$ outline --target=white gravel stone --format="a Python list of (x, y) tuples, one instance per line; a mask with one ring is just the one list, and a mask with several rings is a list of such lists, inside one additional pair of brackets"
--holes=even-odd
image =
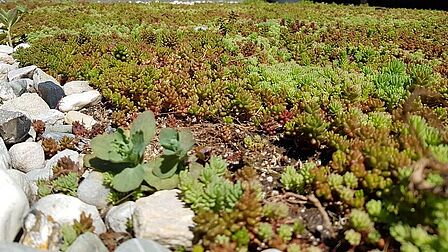
[(15, 243), (11, 242), (9, 243), (4, 243), (0, 244), (0, 251), (5, 252), (42, 252), (42, 250), (37, 250), (21, 244), (19, 243)]
[(7, 148), (2, 138), (0, 136), (0, 170), (6, 170), (10, 169), (10, 165), (11, 161), (9, 153)]
[(34, 202), (35, 199), (37, 194), (37, 186), (30, 181), (29, 180), (25, 173), (22, 172), (18, 170), (12, 169), (10, 169), (6, 171), (11, 178), (16, 182), (16, 184), (20, 186), (26, 195), (27, 197), (29, 202)]
[(44, 248), (49, 251), (60, 251), (62, 235), (61, 226), (50, 218), (41, 212), (37, 210), (33, 210), (29, 212), (24, 221), (23, 230), (23, 234), (20, 240), (22, 244), (32, 248), (40, 249)]
[(51, 125), (62, 124), (64, 120), (64, 113), (59, 111), (60, 110), (53, 109), (49, 109), (51, 110), (46, 111), (43, 113), (39, 114), (34, 117), (35, 120), (42, 120), (44, 123), (45, 121), (46, 127), (47, 127)]
[(28, 78), (32, 76), (33, 74), (33, 73), (37, 67), (34, 65), (30, 65), (32, 66), (29, 66), (12, 70), (8, 72), (8, 80), (11, 81), (22, 78)]
[(8, 64), (14, 64), (15, 62), (14, 58), (11, 55), (3, 53), (0, 53), (0, 62), (2, 62)]
[(17, 97), (15, 94), (13, 89), (12, 88), (8, 83), (4, 82), (2, 83), (0, 83), (0, 101), (5, 101), (13, 99)]
[(0, 53), (11, 54), (13, 53), (14, 49), (11, 47), (7, 45), (0, 45)]
[(42, 82), (49, 81), (51, 81), (60, 86), (60, 83), (53, 77), (49, 75), (43, 71), (39, 68), (35, 68), (37, 69), (33, 72), (32, 78), (34, 83), (34, 87), (37, 91), (38, 84)]
[(41, 145), (37, 143), (33, 142), (25, 142), (23, 143), (19, 143), (12, 146), (9, 151), (11, 162), (12, 167), (16, 169), (24, 172), (28, 172), (32, 170), (39, 169), (43, 169), (45, 160), (44, 151)]
[(65, 95), (69, 95), (81, 93), (94, 90), (93, 89), (90, 85), (89, 87), (89, 81), (70, 81), (72, 82), (68, 82), (63, 85), (63, 89), (65, 93)]
[(167, 252), (172, 251), (154, 241), (146, 239), (133, 238), (133, 239), (128, 240), (118, 246), (115, 252)]
[(33, 120), (42, 116), (46, 114), (51, 110), (47, 104), (38, 94), (34, 93), (26, 93), (18, 97), (11, 100), (6, 101), (0, 108), (5, 110), (22, 112), (24, 114), (29, 118)]
[(179, 190), (161, 190), (147, 197), (138, 199), (136, 203), (133, 221), (134, 232), (137, 238), (154, 240), (162, 245), (172, 248), (179, 246), (184, 246), (187, 248), (191, 248), (192, 244), (192, 240), (194, 236), (191, 230), (194, 225), (193, 219), (194, 215), (193, 211), (184, 205), (184, 204), (178, 197)]
[(0, 242), (12, 242), (15, 238), (21, 228), (23, 219), (27, 213), (29, 209), (29, 205), (27, 197), (23, 191), (8, 174), (5, 170), (0, 169), (0, 238)]
[(96, 207), (85, 203), (78, 199), (78, 198), (62, 194), (54, 194), (42, 198), (34, 204), (33, 208), (40, 211), (47, 216), (51, 216), (53, 220), (61, 225), (65, 223), (72, 224), (75, 219), (79, 221), (81, 213), (84, 212), (88, 215), (90, 214), (93, 221), (93, 225), (95, 229), (94, 233), (99, 234), (103, 233), (107, 230)]
[(78, 198), (84, 202), (88, 204), (93, 205), (100, 209), (105, 208), (108, 202), (107, 200), (110, 190), (110, 189), (106, 187), (103, 183), (103, 173), (93, 171), (81, 182), (78, 188), (77, 193)]
[(70, 125), (74, 122), (77, 121), (81, 123), (85, 126), (85, 128), (90, 130), (94, 124), (98, 123), (97, 122), (92, 116), (76, 111), (69, 111), (69, 112), (65, 114), (65, 118), (64, 119), (65, 123)]
[(16, 64), (10, 64), (2, 62), (0, 62), (0, 73), (2, 74), (6, 74), (10, 71), (18, 68)]
[(91, 106), (97, 104), (101, 99), (101, 95), (98, 91), (94, 90), (93, 91), (89, 91), (77, 94), (75, 94), (69, 95), (61, 99), (59, 103), (58, 108), (60, 111), (65, 112), (77, 110), (79, 110), (85, 107)]
[(111, 229), (116, 232), (127, 232), (127, 224), (130, 219), (131, 219), (135, 209), (135, 202), (131, 201), (129, 201), (120, 205), (112, 207), (107, 213), (105, 219), (107, 227)]

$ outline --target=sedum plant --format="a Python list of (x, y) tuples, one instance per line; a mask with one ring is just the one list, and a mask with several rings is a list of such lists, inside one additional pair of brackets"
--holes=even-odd
[(37, 188), (38, 186), (37, 192), (39, 197), (44, 197), (49, 195), (53, 193), (61, 193), (72, 196), (76, 196), (79, 180), (77, 173), (69, 172), (68, 174), (60, 176), (55, 179), (47, 181), (45, 180), (37, 180)]
[(298, 171), (293, 167), (291, 166), (287, 166), (281, 175), (281, 176), (280, 180), (285, 189), (299, 193), (303, 193), (305, 189), (306, 185), (308, 185), (313, 181), (313, 177), (310, 172), (312, 168), (314, 168), (315, 164), (313, 163), (306, 163), (303, 168)]
[(189, 172), (183, 170), (180, 174), (180, 188), (182, 191), (184, 196), (183, 198), (186, 203), (191, 204), (191, 209), (196, 210), (202, 209), (205, 210), (211, 210), (215, 212), (222, 210), (230, 210), (234, 208), (237, 201), (241, 198), (243, 191), (241, 183), (233, 183), (222, 176), (226, 173), (227, 163), (220, 157), (212, 157), (209, 163), (203, 167), (199, 164), (193, 163)]
[(406, 74), (405, 64), (397, 60), (393, 60), (386, 66), (382, 70), (374, 79), (374, 82), (378, 98), (384, 100), (388, 106), (392, 108), (396, 106), (405, 99), (408, 94), (408, 88), (411, 84), (411, 80), (410, 76)]
[(178, 172), (185, 167), (184, 162), (186, 161), (187, 153), (195, 143), (190, 131), (179, 131), (169, 128), (162, 129), (160, 136), (160, 143), (164, 148), (164, 152), (162, 156), (155, 159), (150, 162), (144, 162), (144, 153), (147, 145), (149, 145), (155, 135), (156, 125), (153, 113), (149, 111), (141, 113), (131, 125), (129, 130), (125, 130), (120, 128), (115, 132), (111, 134), (105, 134), (97, 136), (91, 140), (92, 154), (85, 156), (85, 165), (89, 167), (110, 173), (113, 175), (111, 183), (112, 188), (119, 192), (128, 192), (138, 189), (151, 189), (141, 185), (144, 181), (150, 186), (158, 190), (175, 188), (178, 184)]

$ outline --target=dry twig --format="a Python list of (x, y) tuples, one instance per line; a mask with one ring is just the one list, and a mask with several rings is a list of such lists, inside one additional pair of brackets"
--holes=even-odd
[(324, 208), (320, 202), (314, 194), (311, 194), (307, 196), (307, 199), (314, 204), (314, 206), (318, 209), (321, 214), (323, 219), (323, 223), (326, 230), (328, 230), (329, 233), (331, 237), (334, 237), (335, 233), (330, 219), (327, 213)]

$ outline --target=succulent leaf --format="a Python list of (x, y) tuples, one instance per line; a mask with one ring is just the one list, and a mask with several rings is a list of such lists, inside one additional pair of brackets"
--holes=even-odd
[(118, 191), (121, 192), (128, 192), (133, 190), (139, 187), (143, 180), (144, 175), (145, 173), (142, 165), (137, 165), (136, 167), (128, 168), (125, 169), (119, 173), (114, 176), (112, 183), (113, 188)]
[(143, 136), (143, 143), (145, 146), (149, 144), (153, 138), (155, 134), (156, 128), (156, 124), (155, 120), (154, 115), (151, 111), (146, 111), (142, 113), (138, 115), (138, 116), (131, 125), (130, 133), (132, 137), (139, 132), (144, 135)]

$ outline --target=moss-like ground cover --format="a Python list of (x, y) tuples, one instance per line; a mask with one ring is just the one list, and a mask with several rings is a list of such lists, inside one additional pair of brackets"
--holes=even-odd
[[(265, 167), (257, 161), (257, 156), (238, 161), (228, 179), (241, 178), (239, 183), (221, 185), (222, 197), (232, 197), (223, 208), (203, 207), (194, 204), (203, 191), (193, 191), (200, 185), (185, 177), (182, 186), (187, 201), (195, 207), (197, 225), (196, 230), (198, 247), (219, 251), (227, 251), (273, 247), (291, 251), (315, 249), (305, 234), (310, 231), (320, 238), (316, 245), (323, 250), (364, 251), (377, 248), (391, 251), (400, 247), (404, 251), (448, 251), (447, 179), (448, 169), (448, 13), (440, 11), (372, 8), (304, 3), (283, 5), (265, 4), (165, 5), (62, 3), (40, 2), (27, 2), (30, 11), (15, 28), (15, 33), (32, 45), (29, 49), (18, 51), (14, 56), (24, 65), (35, 64), (62, 81), (85, 79), (102, 92), (106, 104), (116, 111), (113, 115), (115, 123), (123, 125), (131, 113), (150, 110), (162, 118), (168, 114), (177, 119), (207, 121), (212, 123), (249, 125), (263, 134), (262, 138), (246, 137), (243, 144), (249, 149), (264, 148), (263, 139), (279, 138), (284, 147), (304, 157), (319, 153), (318, 161), (309, 161), (302, 167), (283, 167), (276, 189), (284, 196), (298, 197), (315, 205), (327, 207), (331, 213), (317, 230), (306, 230), (297, 220), (291, 203), (269, 201), (262, 197), (253, 179)], [(223, 165), (214, 160), (215, 175), (224, 176)], [(345, 225), (335, 225), (338, 219), (349, 218)], [(207, 187), (208, 180), (204, 178), (202, 187)], [(214, 229), (209, 223), (221, 226)], [(242, 165), (247, 168), (235, 172)]]

